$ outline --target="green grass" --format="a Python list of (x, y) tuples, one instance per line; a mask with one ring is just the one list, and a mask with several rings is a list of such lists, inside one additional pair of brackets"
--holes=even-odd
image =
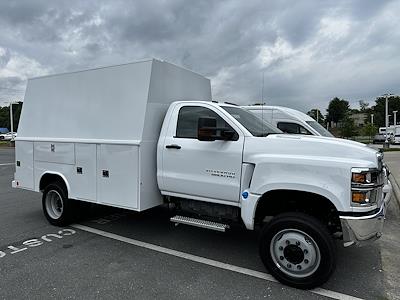
[(10, 143), (7, 141), (0, 141), (0, 147), (8, 147)]
[(386, 149), (383, 149), (384, 152), (391, 152), (400, 151), (400, 148), (390, 148)]

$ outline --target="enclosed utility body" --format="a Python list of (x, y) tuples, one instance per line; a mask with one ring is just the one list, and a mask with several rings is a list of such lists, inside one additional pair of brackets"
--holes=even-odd
[(65, 74), (30, 79), (28, 82), (16, 146), (16, 171), (13, 185), (40, 192), (53, 177), (58, 176), (66, 183), (69, 198), (140, 211), (162, 204), (162, 198), (157, 185), (156, 147), (164, 116), (171, 102), (177, 100), (211, 100), (210, 80), (191, 71), (155, 59), (140, 62)]

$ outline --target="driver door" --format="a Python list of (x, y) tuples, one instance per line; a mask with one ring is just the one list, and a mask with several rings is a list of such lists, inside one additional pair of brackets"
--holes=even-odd
[[(244, 137), (230, 120), (226, 121), (213, 106), (189, 105), (182, 104), (176, 108), (169, 126), (163, 147), (163, 176), (164, 190), (172, 195), (214, 202), (239, 202), (240, 196), (240, 183)], [(216, 118), (218, 127), (226, 127), (239, 133), (239, 137), (237, 141), (229, 140), (201, 141), (197, 139), (198, 121), (199, 117), (209, 117)]]

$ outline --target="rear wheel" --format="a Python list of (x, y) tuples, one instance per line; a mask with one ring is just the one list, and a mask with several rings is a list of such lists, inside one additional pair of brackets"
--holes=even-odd
[(72, 212), (73, 210), (71, 201), (67, 197), (67, 192), (64, 184), (60, 182), (55, 182), (48, 185), (45, 189), (43, 193), (42, 202), (42, 206), (44, 214), (48, 221), (53, 225), (58, 226), (62, 226), (66, 225), (70, 223), (72, 219)]
[(336, 260), (334, 244), (330, 234), (324, 225), (314, 217), (301, 213), (287, 213), (277, 216), (263, 227), (260, 237), (260, 255), (263, 262), (266, 267), (273, 276), (281, 282), (290, 286), (303, 289), (308, 289), (316, 287), (327, 281), (335, 268)]

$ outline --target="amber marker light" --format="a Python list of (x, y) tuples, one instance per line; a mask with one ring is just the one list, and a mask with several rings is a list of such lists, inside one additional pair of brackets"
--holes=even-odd
[(355, 203), (364, 204), (369, 202), (369, 199), (367, 197), (367, 193), (359, 192), (353, 192), (352, 195), (352, 201)]
[(365, 173), (353, 173), (352, 176), (352, 182), (354, 183), (358, 183), (362, 184), (367, 182), (367, 174)]

